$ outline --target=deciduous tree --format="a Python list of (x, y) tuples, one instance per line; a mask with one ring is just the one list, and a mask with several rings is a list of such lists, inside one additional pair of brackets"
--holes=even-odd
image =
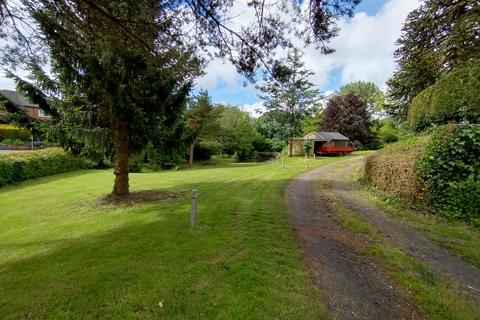
[(334, 96), (328, 101), (321, 124), (321, 129), (325, 131), (330, 131), (339, 132), (352, 140), (352, 141), (357, 142), (364, 146), (367, 146), (375, 141), (375, 138), (371, 131), (371, 122), (370, 115), (367, 109), (367, 104), (364, 102), (357, 96), (351, 93), (344, 96)]

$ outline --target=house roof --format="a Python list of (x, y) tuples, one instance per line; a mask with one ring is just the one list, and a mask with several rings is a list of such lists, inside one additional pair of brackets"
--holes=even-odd
[(313, 132), (305, 136), (304, 139), (322, 141), (341, 140), (346, 141), (350, 140), (349, 138), (343, 135), (338, 132), (325, 132), (320, 131), (316, 132)]
[(0, 93), (10, 100), (13, 103), (18, 106), (25, 107), (39, 107), (35, 104), (30, 102), (27, 97), (22, 94), (19, 92), (11, 90), (0, 90)]

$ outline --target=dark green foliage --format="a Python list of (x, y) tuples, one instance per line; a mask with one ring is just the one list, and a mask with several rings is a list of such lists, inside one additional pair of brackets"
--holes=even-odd
[(28, 130), (9, 125), (0, 125), (0, 141), (2, 141), (6, 139), (13, 140), (29, 141), (30, 139), (30, 133)]
[(447, 217), (466, 221), (480, 226), (480, 179), (480, 125), (449, 125), (438, 128), (426, 147), (425, 151), (417, 164), (419, 177), (424, 180), (432, 207)]
[(130, 156), (128, 160), (128, 169), (130, 173), (137, 173), (141, 172), (143, 166), (144, 158), (144, 152), (137, 152), (135, 153), (130, 155)]
[(167, 143), (161, 144), (161, 147), (149, 143), (145, 151), (145, 166), (153, 170), (166, 170), (174, 168), (176, 166), (185, 162), (185, 154), (187, 151), (187, 149), (177, 143), (168, 141), (163, 141)]
[(450, 121), (475, 123), (480, 121), (480, 60), (473, 60), (464, 67), (456, 69), (433, 85), (423, 91), (413, 99), (408, 115), (408, 120), (409, 124), (413, 129), (422, 130), (432, 125), (439, 124), (444, 124)]
[(194, 150), (193, 156), (194, 160), (207, 160), (211, 159), (211, 158), (214, 153), (214, 149), (210, 148), (209, 147), (204, 145), (201, 143), (195, 145)]
[(46, 150), (15, 153), (0, 155), (0, 186), (23, 181), (29, 179), (41, 177), (74, 170), (85, 169), (93, 167), (93, 163), (82, 158), (76, 157), (59, 149), (46, 149)]
[(303, 146), (305, 154), (308, 156), (310, 155), (310, 153), (313, 148), (313, 143), (310, 141), (305, 141)]
[(352, 93), (349, 93), (344, 96), (339, 95), (331, 97), (328, 102), (327, 107), (325, 110), (321, 125), (321, 129), (324, 131), (328, 131), (339, 132), (349, 138), (354, 143), (356, 148), (373, 147), (377, 145), (378, 141), (371, 130), (372, 124), (370, 115), (367, 109), (367, 104), (360, 99), (359, 97)]
[(420, 7), (409, 14), (402, 30), (402, 35), (398, 41), (399, 47), (394, 54), (398, 60), (398, 69), (388, 82), (390, 103), (386, 106), (390, 114), (402, 120), (407, 118), (408, 108), (413, 98), (452, 70), (463, 66), (471, 59), (480, 57), (480, 43), (478, 36), (478, 21), (480, 21), (480, 1), (464, 0), (449, 1), (443, 0), (425, 0)]

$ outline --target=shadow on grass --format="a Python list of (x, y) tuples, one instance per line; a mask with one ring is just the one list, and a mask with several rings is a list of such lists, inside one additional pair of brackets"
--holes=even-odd
[[(182, 201), (180, 213), (174, 206), (165, 207), (157, 213), (156, 206), (139, 205), (138, 212), (148, 207), (150, 218), (142, 222), (136, 220), (116, 229), (103, 231), (99, 234), (89, 234), (76, 238), (62, 238), (40, 243), (22, 243), (0, 246), (5, 251), (19, 249), (37, 253), (33, 256), (19, 260), (0, 263), (0, 318), (128, 318), (132, 317), (153, 318), (163, 317), (190, 318), (200, 315), (204, 318), (243, 318), (267, 312), (262, 318), (272, 317), (266, 310), (282, 310), (286, 291), (303, 284), (293, 283), (274, 276), (294, 273), (293, 279), (302, 279), (295, 264), (301, 260), (295, 254), (295, 244), (284, 212), (271, 208), (269, 192), (280, 193), (289, 179), (269, 179), (270, 183), (253, 177), (233, 183), (205, 182), (196, 184), (200, 192), (199, 227), (191, 231), (188, 224), (188, 201)], [(28, 184), (53, 182), (56, 177), (49, 177)], [(176, 185), (177, 189), (187, 189), (192, 185), (188, 182)], [(64, 174), (60, 179), (68, 179), (84, 172)], [(161, 309), (157, 304), (163, 299), (165, 306)], [(296, 308), (304, 308), (298, 300)], [(260, 191), (265, 197), (255, 197)], [(303, 296), (295, 293), (296, 300)]]

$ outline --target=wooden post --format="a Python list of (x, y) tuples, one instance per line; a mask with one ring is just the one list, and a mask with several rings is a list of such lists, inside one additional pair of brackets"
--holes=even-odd
[(281, 161), (282, 165), (282, 168), (285, 168), (284, 160), (284, 156), (282, 153), (282, 159), (281, 157), (282, 163)]
[(196, 217), (197, 205), (198, 191), (197, 189), (193, 189), (192, 192), (191, 209), (191, 213), (190, 222), (191, 228), (194, 228), (196, 224)]

